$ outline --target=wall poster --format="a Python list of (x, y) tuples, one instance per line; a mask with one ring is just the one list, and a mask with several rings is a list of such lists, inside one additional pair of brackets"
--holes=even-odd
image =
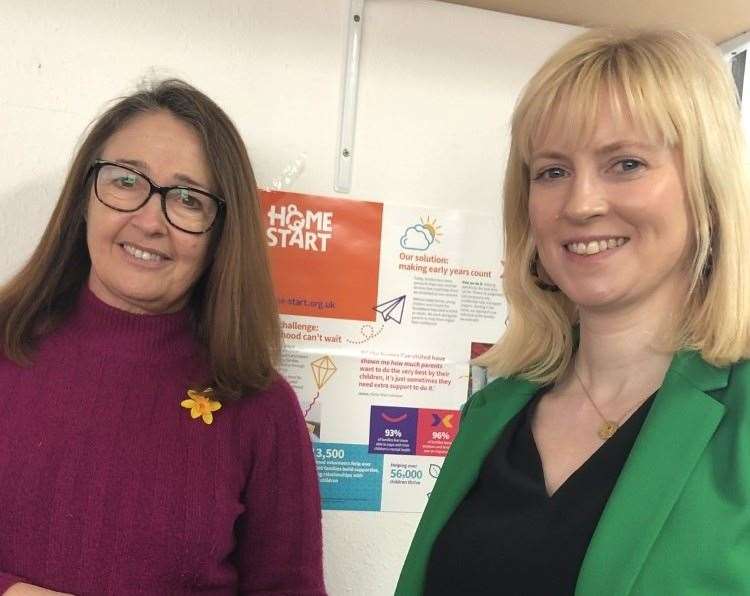
[(405, 206), (275, 191), (261, 192), (261, 206), (285, 341), (281, 371), (297, 392), (313, 442), (324, 509), (421, 512), (460, 423), (459, 409), (466, 400), (472, 372), (475, 390), (480, 372), (470, 371), (469, 360), (497, 338), (504, 327), (505, 306), (500, 287), (500, 227), (496, 216), (466, 211)]

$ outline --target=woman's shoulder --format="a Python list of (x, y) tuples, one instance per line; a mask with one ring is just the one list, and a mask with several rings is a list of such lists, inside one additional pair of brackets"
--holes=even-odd
[(461, 410), (462, 418), (466, 416), (472, 408), (480, 407), (490, 401), (507, 398), (520, 392), (524, 395), (539, 389), (540, 385), (534, 383), (519, 376), (511, 376), (507, 377), (500, 377), (493, 380), (481, 389), (472, 394), (464, 404)]
[(741, 360), (728, 367), (728, 377), (727, 382), (729, 392), (739, 391), (746, 395), (750, 394), (750, 360)]
[(268, 386), (248, 394), (229, 404), (238, 416), (260, 418), (267, 420), (276, 419), (301, 418), (301, 410), (296, 393), (286, 379), (278, 373), (274, 373), (273, 377)]
[(519, 390), (534, 389), (539, 387), (540, 385), (532, 382), (520, 376), (510, 376), (506, 377), (499, 377), (494, 379), (471, 396), (470, 401), (474, 401), (483, 402), (498, 396)]
[(732, 376), (738, 376), (746, 380), (750, 379), (750, 359), (743, 359), (731, 365), (731, 372)]
[(287, 381), (280, 375), (276, 374), (268, 386), (231, 402), (224, 403), (227, 429), (236, 438), (240, 456), (247, 465), (257, 465), (258, 461), (268, 462), (277, 460), (279, 450), (299, 453), (299, 457), (310, 457), (310, 437), (296, 393)]

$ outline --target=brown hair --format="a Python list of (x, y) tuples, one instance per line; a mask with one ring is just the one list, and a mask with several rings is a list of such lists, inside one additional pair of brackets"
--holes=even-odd
[(92, 124), (74, 158), (51, 218), (38, 246), (25, 266), (0, 291), (0, 347), (8, 357), (20, 364), (30, 361), (36, 339), (57, 327), (71, 311), (88, 277), (91, 264), (87, 248), (84, 217), (89, 193), (88, 170), (109, 138), (132, 118), (140, 113), (166, 110), (196, 130), (202, 141), (216, 192), (227, 202), (221, 219), (212, 232), (211, 256), (207, 268), (193, 289), (190, 301), (197, 339), (207, 353), (215, 392), (222, 397), (236, 398), (267, 386), (273, 377), (281, 345), (279, 321), (261, 225), (256, 183), (245, 145), (231, 120), (209, 97), (183, 81), (170, 78), (118, 100)]

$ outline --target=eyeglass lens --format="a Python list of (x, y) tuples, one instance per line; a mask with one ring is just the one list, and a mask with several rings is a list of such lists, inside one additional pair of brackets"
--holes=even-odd
[[(100, 166), (96, 183), (96, 192), (100, 200), (110, 207), (125, 211), (133, 211), (141, 207), (149, 196), (151, 185), (145, 177), (129, 169), (109, 164)], [(217, 203), (213, 198), (194, 189), (174, 188), (166, 193), (165, 202), (167, 218), (172, 225), (194, 232), (203, 232), (211, 226), (217, 214)]]

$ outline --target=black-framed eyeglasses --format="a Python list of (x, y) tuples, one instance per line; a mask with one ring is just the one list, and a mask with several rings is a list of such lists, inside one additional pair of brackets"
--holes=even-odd
[(131, 167), (114, 162), (97, 159), (92, 165), (87, 175), (94, 177), (94, 194), (101, 203), (117, 211), (124, 212), (133, 212), (143, 207), (155, 193), (160, 195), (162, 210), (169, 224), (182, 231), (192, 234), (202, 234), (211, 230), (218, 218), (219, 212), (225, 207), (225, 201), (212, 193), (187, 186), (172, 186), (162, 187), (154, 184), (146, 175)]

